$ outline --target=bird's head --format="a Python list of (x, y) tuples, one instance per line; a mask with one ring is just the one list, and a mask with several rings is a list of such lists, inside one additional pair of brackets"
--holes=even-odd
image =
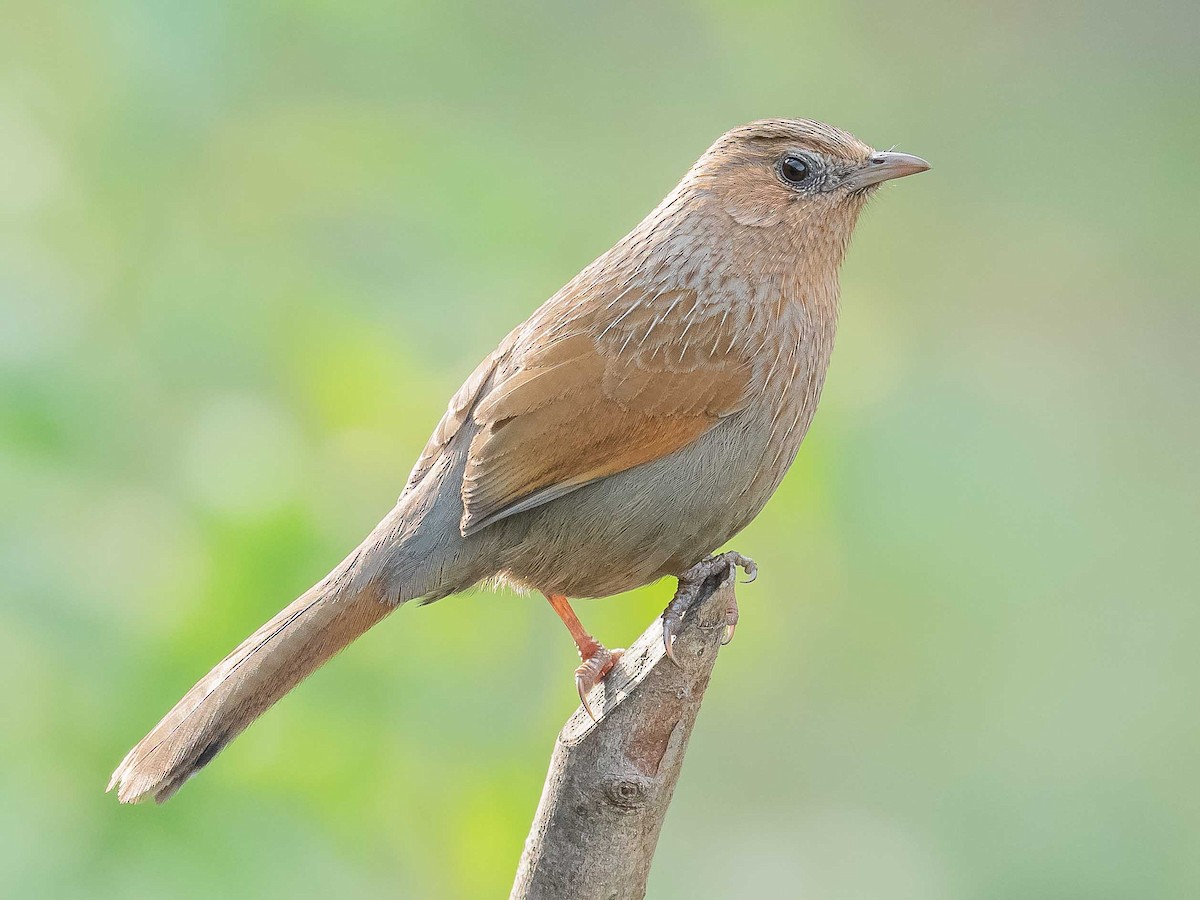
[(928, 170), (926, 161), (906, 153), (876, 151), (847, 132), (817, 121), (797, 119), (767, 119), (741, 126), (723, 134), (695, 164), (685, 181), (706, 195), (710, 204), (742, 226), (784, 232), (801, 241), (827, 239), (844, 245), (867, 198), (884, 181)]

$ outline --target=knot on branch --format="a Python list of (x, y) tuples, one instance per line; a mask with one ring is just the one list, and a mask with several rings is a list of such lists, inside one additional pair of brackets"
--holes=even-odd
[(603, 795), (611, 805), (624, 810), (633, 810), (645, 806), (650, 800), (654, 791), (654, 784), (651, 780), (631, 775), (621, 775), (611, 774), (604, 777), (601, 787)]

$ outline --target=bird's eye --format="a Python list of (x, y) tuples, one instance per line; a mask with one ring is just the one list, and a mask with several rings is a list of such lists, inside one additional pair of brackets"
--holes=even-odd
[(798, 156), (789, 154), (782, 157), (779, 162), (779, 173), (781, 178), (790, 185), (799, 186), (808, 179), (810, 174), (810, 165), (806, 160)]

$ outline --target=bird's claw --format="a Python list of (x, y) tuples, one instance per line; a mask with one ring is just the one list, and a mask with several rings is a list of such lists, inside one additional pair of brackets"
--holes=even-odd
[(676, 635), (681, 625), (681, 615), (669, 607), (663, 614), (663, 623), (662, 627), (663, 633), (664, 651), (668, 659), (678, 667), (683, 668), (674, 653), (674, 643)]
[[(743, 583), (752, 583), (758, 576), (758, 567), (754, 560), (734, 551), (708, 557), (679, 576), (678, 589), (662, 615), (662, 628), (665, 655), (677, 666), (681, 666), (674, 652), (674, 641), (681, 627), (683, 614), (695, 600), (705, 581), (710, 577), (724, 572), (734, 574), (739, 567), (747, 574)], [(726, 612), (726, 622), (721, 644), (726, 645), (732, 640), (738, 621), (738, 610), (735, 598), (731, 600)]]
[(713, 559), (723, 560), (731, 569), (742, 568), (746, 576), (742, 583), (751, 583), (756, 580), (758, 573), (758, 567), (756, 562), (752, 559), (734, 551), (729, 551)]
[(598, 721), (588, 699), (588, 694), (597, 684), (601, 683), (624, 653), (623, 649), (609, 650), (601, 646), (591, 655), (575, 671), (575, 681), (581, 704), (594, 723)]
[(728, 645), (733, 639), (739, 619), (739, 612), (736, 598), (731, 597), (725, 613), (725, 627), (723, 636), (721, 642), (722, 646)]

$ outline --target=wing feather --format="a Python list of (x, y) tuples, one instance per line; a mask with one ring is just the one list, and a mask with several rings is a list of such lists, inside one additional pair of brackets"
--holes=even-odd
[[(520, 332), (508, 358), (497, 367), (470, 414), (475, 427), (462, 484), (464, 534), (471, 534), (503, 518), (553, 500), (583, 485), (673, 453), (699, 437), (724, 417), (744, 406), (752, 392), (757, 366), (739, 350), (746, 342), (728, 340), (727, 316), (718, 305), (703, 309), (692, 290), (633, 296), (626, 290), (624, 304), (614, 304), (601, 292), (588, 303), (572, 303), (570, 317), (549, 318), (545, 306)], [(553, 340), (539, 339), (552, 330)]]

